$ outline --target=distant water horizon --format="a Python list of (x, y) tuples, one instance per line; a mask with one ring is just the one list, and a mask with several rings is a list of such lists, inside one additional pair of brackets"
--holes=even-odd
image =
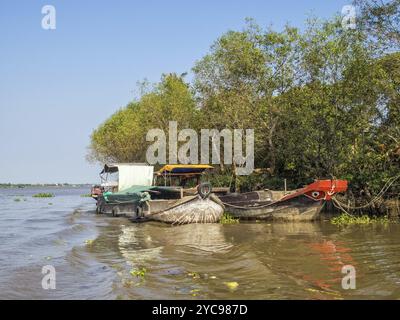
[(76, 186), (76, 187), (92, 185), (95, 184), (94, 182), (90, 183), (91, 182), (83, 183), (58, 183), (54, 182), (40, 183), (26, 183), (20, 182), (22, 183), (4, 182), (0, 182), (0, 187), (16, 187), (20, 186), (35, 187), (35, 186), (42, 187), (44, 186), (49, 187), (53, 187), (51, 186), (58, 187), (72, 187)]

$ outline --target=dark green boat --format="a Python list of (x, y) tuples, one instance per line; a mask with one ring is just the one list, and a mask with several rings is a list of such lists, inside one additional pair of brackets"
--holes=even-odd
[[(222, 203), (215, 195), (211, 193), (212, 189), (210, 184), (206, 183), (200, 184), (195, 188), (182, 188), (188, 179), (195, 178), (198, 183), (200, 176), (206, 170), (213, 167), (205, 165), (180, 165), (172, 166), (170, 165), (163, 168), (154, 175), (163, 179), (165, 186), (147, 185), (133, 185), (120, 191), (116, 191), (116, 187), (120, 187), (119, 183), (115, 184), (104, 185), (101, 193), (96, 193), (97, 207), (97, 212), (101, 214), (106, 214), (114, 216), (125, 216), (136, 222), (149, 220), (160, 221), (173, 224), (202, 223), (209, 223), (218, 222), (222, 216), (224, 209)], [(135, 175), (130, 173), (126, 166), (132, 166), (132, 170), (138, 172), (134, 165), (130, 165), (124, 164), (124, 172), (130, 176), (134, 182)], [(106, 165), (101, 174), (108, 174), (111, 169), (114, 173), (116, 165)], [(167, 181), (171, 181), (176, 178), (180, 181), (180, 186), (167, 186)], [(127, 179), (121, 176), (121, 172), (119, 172), (119, 178), (124, 180), (126, 184)], [(147, 170), (138, 170), (145, 173)]]

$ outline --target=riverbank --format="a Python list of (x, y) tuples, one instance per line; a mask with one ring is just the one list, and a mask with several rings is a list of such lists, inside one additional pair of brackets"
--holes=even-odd
[[(349, 214), (357, 216), (361, 216), (365, 215), (371, 217), (375, 216), (382, 217), (387, 217), (391, 219), (400, 219), (400, 198), (385, 199), (381, 199), (370, 206), (363, 207), (363, 205), (368, 204), (368, 201), (364, 199), (357, 201), (358, 205), (353, 201), (346, 200), (346, 197), (340, 197), (340, 202), (344, 205), (337, 205), (333, 202), (327, 202), (324, 207), (323, 212), (328, 215), (332, 215), (333, 214), (337, 215), (349, 213)], [(358, 209), (352, 209), (356, 207), (362, 207)]]

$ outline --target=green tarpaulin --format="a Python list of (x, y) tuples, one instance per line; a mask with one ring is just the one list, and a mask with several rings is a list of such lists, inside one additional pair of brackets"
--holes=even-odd
[(103, 196), (107, 203), (132, 203), (137, 202), (139, 203), (145, 201), (150, 200), (150, 195), (146, 191), (152, 190), (159, 191), (163, 194), (174, 193), (180, 192), (180, 188), (172, 187), (148, 186), (133, 186), (126, 189), (115, 193), (109, 192), (104, 193)]
[(105, 199), (107, 203), (124, 203), (139, 202), (148, 200), (149, 196), (145, 192), (154, 188), (155, 187), (149, 186), (133, 186), (131, 187), (126, 189), (115, 193), (109, 192), (103, 194), (104, 198)]

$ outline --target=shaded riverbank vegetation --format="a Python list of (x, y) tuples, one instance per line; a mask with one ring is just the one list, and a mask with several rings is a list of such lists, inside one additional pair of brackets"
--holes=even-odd
[[(264, 188), (283, 188), (283, 179), (287, 179), (289, 188), (297, 188), (316, 179), (336, 177), (349, 180), (350, 184), (347, 200), (355, 204), (369, 202), (382, 188), (388, 180), (400, 173), (400, 57), (399, 0), (394, 0), (378, 6), (374, 1), (354, 1), (359, 13), (355, 29), (342, 27), (342, 17), (336, 16), (328, 20), (308, 19), (305, 31), (288, 25), (282, 30), (265, 29), (249, 18), (243, 30), (226, 32), (212, 44), (208, 53), (193, 66), (193, 79), (189, 83), (183, 75), (172, 73), (163, 75), (160, 82), (154, 85), (142, 84), (140, 97), (115, 113), (93, 132), (88, 157), (90, 161), (107, 162), (144, 162), (147, 148), (151, 143), (145, 141), (148, 129), (159, 128), (167, 132), (169, 121), (178, 121), (178, 129), (191, 128), (200, 132), (201, 128), (218, 129), (255, 128), (255, 168), (262, 168), (250, 176), (233, 177), (233, 167), (220, 165), (211, 180), (215, 186), (229, 185), (238, 192)], [(400, 191), (400, 183), (396, 181), (381, 199), (397, 199)]]

